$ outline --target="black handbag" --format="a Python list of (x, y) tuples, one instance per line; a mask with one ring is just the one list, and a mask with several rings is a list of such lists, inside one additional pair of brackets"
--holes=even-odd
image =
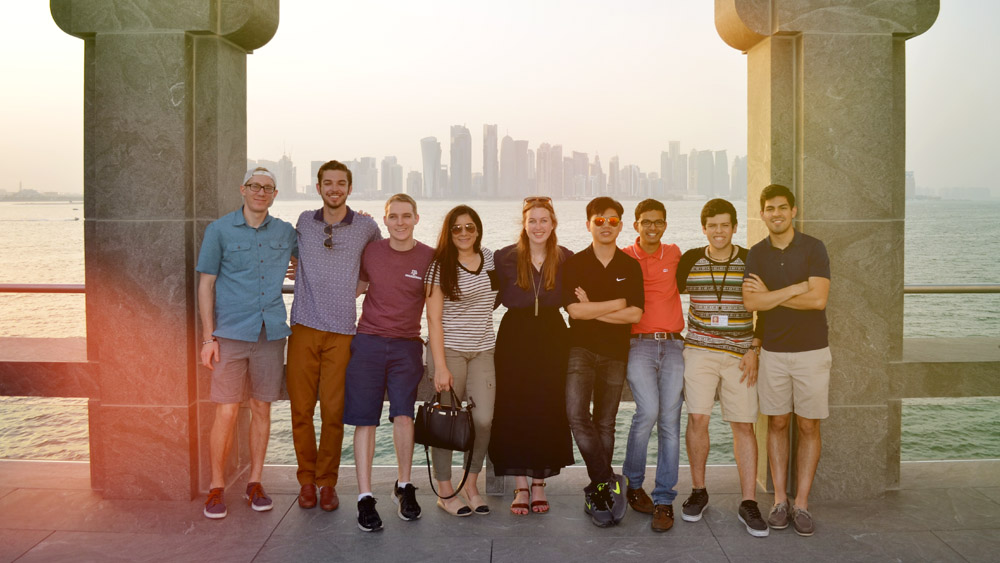
[[(453, 389), (449, 389), (451, 396), (451, 405), (441, 405), (441, 392), (436, 393), (433, 399), (418, 406), (414, 426), (414, 442), (424, 445), (430, 483), (435, 495), (442, 499), (454, 498), (463, 488), (468, 476), (471, 465), (472, 451), (475, 439), (475, 432), (471, 412), (475, 405), (471, 396), (467, 405), (464, 409)], [(432, 447), (465, 452), (467, 457), (462, 482), (451, 496), (441, 497), (437, 492), (434, 486), (429, 457), (429, 447)]]

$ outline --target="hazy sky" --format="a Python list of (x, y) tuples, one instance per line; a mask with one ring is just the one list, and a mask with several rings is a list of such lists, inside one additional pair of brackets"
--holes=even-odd
[[(714, 4), (706, 0), (621, 1), (612, 9), (607, 1), (383, 1), (349, 2), (288, 0), (281, 3), (280, 27), (272, 41), (248, 58), (248, 158), (278, 159), (286, 151), (298, 165), (300, 184), (308, 181), (309, 161), (397, 155), (405, 170), (420, 169), (419, 138), (435, 135), (442, 144), (442, 162), (447, 165), (450, 125), (465, 124), (473, 136), (473, 171), (481, 171), (483, 123), (497, 123), (500, 134), (528, 140), (533, 149), (543, 142), (562, 145), (564, 156), (574, 150), (599, 155), (606, 171), (610, 156), (658, 173), (660, 153), (670, 140), (680, 140), (682, 149), (726, 149), (731, 157), (746, 154), (746, 57), (721, 41), (714, 27)], [(1000, 92), (1000, 35), (993, 28), (1000, 19), (1000, 3), (989, 0), (942, 0), (939, 19), (927, 33), (907, 42), (907, 170), (915, 170), (918, 185), (936, 188), (956, 186), (1000, 187), (995, 175), (1000, 114), (995, 100)], [(81, 192), (83, 42), (63, 33), (52, 21), (47, 2), (32, 0), (6, 7), (8, 27), (0, 37), (0, 72), (5, 87), (0, 88), (0, 190), (15, 191), (19, 184), (44, 191)]]

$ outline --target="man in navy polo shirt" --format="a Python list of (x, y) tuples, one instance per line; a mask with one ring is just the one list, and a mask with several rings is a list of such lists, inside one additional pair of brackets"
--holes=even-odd
[[(768, 527), (783, 530), (791, 523), (798, 535), (811, 536), (815, 528), (808, 506), (808, 497), (821, 453), (820, 421), (828, 417), (828, 395), (831, 360), (825, 311), (830, 285), (830, 261), (824, 244), (817, 239), (795, 230), (791, 224), (797, 213), (794, 196), (786, 186), (771, 184), (760, 195), (761, 217), (769, 231), (769, 236), (752, 247), (748, 254), (742, 288), (745, 308), (761, 315), (764, 325), (759, 363), (758, 390), (760, 413), (769, 416), (767, 448), (775, 492), (773, 506), (768, 517)], [(789, 454), (789, 422), (793, 411), (798, 429), (796, 498), (790, 507), (787, 496), (787, 470)]]
[(203, 513), (207, 518), (219, 519), (228, 515), (224, 499), (225, 467), (241, 401), (248, 400), (252, 415), (249, 434), (250, 476), (245, 495), (254, 511), (271, 511), (272, 503), (260, 484), (270, 429), (270, 403), (279, 398), (283, 373), (285, 340), (289, 333), (281, 290), (290, 258), (296, 251), (296, 236), (292, 225), (267, 214), (277, 194), (274, 175), (264, 167), (248, 170), (240, 189), (244, 204), (241, 208), (211, 223), (205, 231), (196, 269), (199, 273), (198, 300), (203, 337), (200, 355), (203, 365), (212, 371), (210, 399), (216, 403), (215, 417), (210, 434), (211, 485)]
[[(340, 505), (336, 491), (342, 450), (345, 371), (349, 360), (351, 342), (356, 330), (356, 301), (362, 252), (368, 243), (382, 238), (379, 229), (372, 217), (357, 214), (345, 203), (352, 190), (352, 173), (345, 165), (337, 161), (330, 161), (319, 167), (316, 188), (324, 203), (319, 210), (302, 212), (296, 224), (299, 250), (287, 361), (287, 387), (290, 401), (293, 437), (298, 466), (297, 479), (301, 487), (298, 503), (301, 508), (314, 508), (318, 502), (324, 511), (333, 511)], [(318, 449), (313, 420), (317, 399), (321, 409), (321, 429)]]
[[(645, 303), (642, 271), (638, 262), (616, 247), (616, 239), (622, 228), (623, 206), (609, 197), (598, 197), (587, 204), (587, 228), (594, 239), (591, 245), (567, 259), (563, 267), (563, 300), (570, 317), (570, 345), (566, 389), (568, 419), (574, 438), (586, 464), (591, 483), (585, 489), (585, 510), (599, 528), (615, 525), (623, 518), (627, 504), (624, 493), (627, 487), (627, 478), (614, 474), (611, 464), (616, 417), (625, 380), (625, 364), (628, 357), (631, 325), (641, 319)], [(593, 416), (589, 409), (593, 398)]]

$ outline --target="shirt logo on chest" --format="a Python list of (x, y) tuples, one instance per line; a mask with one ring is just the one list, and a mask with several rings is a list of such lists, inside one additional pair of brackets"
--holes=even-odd
[(408, 274), (403, 275), (408, 278), (422, 280), (423, 278), (418, 273), (416, 269), (412, 269), (410, 273)]
[(623, 281), (627, 278), (622, 277), (624, 278), (617, 278), (616, 276), (616, 281), (618, 282)]

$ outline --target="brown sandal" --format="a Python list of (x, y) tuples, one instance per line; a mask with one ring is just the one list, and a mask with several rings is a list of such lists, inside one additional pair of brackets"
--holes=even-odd
[[(536, 501), (530, 501), (530, 507), (531, 511), (537, 514), (546, 514), (549, 510), (549, 503), (545, 500), (538, 500)], [(534, 483), (529, 486), (531, 487), (545, 487), (547, 483), (544, 482), (540, 483)], [(536, 507), (541, 510), (535, 510)]]
[[(525, 516), (530, 513), (530, 508), (529, 504), (513, 502), (511, 505), (511, 513), (518, 516)], [(515, 488), (514, 493), (515, 501), (517, 496), (521, 492), (529, 493), (529, 499), (530, 497), (530, 489), (522, 488)], [(515, 512), (515, 509), (522, 510), (527, 511), (523, 514)]]

